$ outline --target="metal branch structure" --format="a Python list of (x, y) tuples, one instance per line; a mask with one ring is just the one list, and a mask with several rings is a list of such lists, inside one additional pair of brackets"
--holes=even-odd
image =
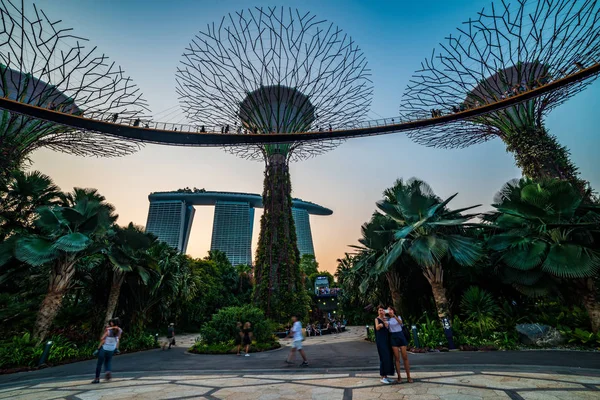
[[(31, 12), (26, 12), (23, 2), (16, 4), (10, 0), (0, 0), (0, 91), (1, 97), (63, 113), (118, 122), (142, 118), (147, 109), (147, 104), (139, 90), (125, 74), (123, 70), (94, 47), (86, 46), (87, 40), (74, 35), (71, 29), (63, 27), (60, 21), (53, 21), (33, 4)], [(7, 171), (23, 163), (34, 150), (43, 147), (75, 155), (108, 157), (125, 155), (138, 151), (140, 144), (129, 140), (56, 124), (5, 110), (0, 110), (0, 170)]]
[[(477, 18), (468, 20), (458, 31), (458, 35), (450, 35), (440, 46), (440, 50), (424, 61), (409, 83), (400, 106), (401, 117), (411, 120), (457, 113), (503, 100), (543, 86), (596, 64), (600, 59), (600, 13), (597, 0), (518, 0), (509, 2), (504, 1), (478, 13)], [(587, 87), (597, 75), (593, 75), (522, 103), (481, 116), (412, 131), (409, 135), (414, 141), (427, 146), (447, 148), (462, 148), (499, 137), (506, 143), (508, 151), (514, 152), (517, 163), (526, 175), (533, 177), (555, 177), (570, 180), (583, 190), (585, 183), (577, 177), (577, 170), (570, 161), (567, 149), (559, 145), (555, 137), (549, 134), (543, 127), (543, 117), (550, 111)]]
[[(181, 105), (189, 119), (205, 133), (205, 126), (220, 126), (222, 134), (253, 135), (294, 134), (312, 131), (330, 131), (339, 126), (360, 123), (367, 113), (373, 92), (366, 58), (351, 38), (333, 24), (290, 8), (270, 7), (244, 10), (225, 16), (218, 24), (210, 24), (193, 39), (183, 56), (181, 66), (177, 71), (177, 89)], [(295, 141), (226, 147), (228, 151), (245, 158), (263, 160), (266, 165), (263, 194), (264, 210), (254, 268), (255, 285), (254, 302), (271, 318), (283, 321), (291, 315), (305, 316), (308, 304), (299, 269), (299, 254), (292, 209), (289, 163), (320, 154), (338, 146), (341, 140)]]
[[(365, 56), (350, 37), (334, 25), (311, 14), (284, 8), (275, 7), (249, 9), (227, 15), (218, 23), (210, 24), (194, 38), (185, 52), (181, 67), (177, 71), (178, 92), (182, 106), (189, 119), (201, 127), (220, 126), (223, 132), (270, 134), (328, 130), (361, 122), (369, 109), (373, 90)], [(284, 152), (292, 162), (323, 153), (339, 145), (340, 141), (330, 141), (288, 143), (284, 146), (269, 145), (230, 147), (226, 150), (245, 158), (263, 160), (272, 152)]]

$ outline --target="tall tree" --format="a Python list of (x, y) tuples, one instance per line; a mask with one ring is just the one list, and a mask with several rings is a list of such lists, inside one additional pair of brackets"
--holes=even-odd
[(37, 233), (21, 233), (12, 241), (3, 242), (0, 246), (10, 246), (12, 253), (16, 259), (32, 266), (51, 265), (48, 291), (40, 306), (34, 328), (34, 337), (40, 341), (44, 339), (61, 305), (73, 277), (78, 261), (87, 256), (100, 252), (106, 245), (105, 240), (110, 227), (117, 217), (114, 213), (114, 207), (106, 202), (103, 196), (99, 195), (95, 189), (76, 189), (68, 197), (68, 206), (42, 206), (37, 209), (34, 224), (37, 229)]
[(465, 215), (461, 213), (478, 206), (469, 207), (451, 211), (446, 207), (456, 194), (442, 202), (425, 182), (413, 178), (405, 183), (398, 181), (395, 186), (393, 198), (378, 202), (377, 205), (382, 212), (398, 224), (397, 228), (393, 229), (393, 241), (379, 257), (377, 262), (383, 270), (395, 264), (405, 253), (419, 266), (431, 286), (439, 319), (449, 317), (449, 305), (445, 288), (443, 263), (449, 259), (456, 261), (459, 265), (472, 266), (480, 259), (483, 253), (481, 244), (475, 239), (464, 234), (465, 223), (478, 214)]
[(143, 228), (136, 226), (131, 222), (127, 227), (123, 228), (117, 226), (113, 227), (114, 233), (110, 239), (110, 244), (107, 252), (107, 256), (112, 267), (112, 278), (104, 322), (105, 326), (113, 316), (117, 306), (122, 284), (127, 273), (133, 273), (140, 278), (143, 283), (147, 283), (149, 278), (149, 269), (156, 269), (156, 262), (147, 251), (156, 243), (157, 239), (154, 235), (144, 232)]

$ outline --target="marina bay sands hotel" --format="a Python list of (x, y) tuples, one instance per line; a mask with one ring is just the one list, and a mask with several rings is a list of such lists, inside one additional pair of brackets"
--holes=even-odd
[[(172, 192), (156, 192), (149, 195), (150, 206), (145, 230), (154, 234), (161, 240), (182, 252), (186, 252), (190, 233), (195, 211), (194, 206), (215, 206), (215, 211), (212, 232), (211, 250), (219, 250), (224, 252), (233, 265), (244, 264), (252, 264), (251, 245), (255, 208), (262, 208), (262, 196), (256, 194), (195, 190), (186, 189)], [(295, 224), (300, 255), (307, 254), (314, 254), (314, 250), (310, 225), (309, 215), (331, 215), (333, 210), (299, 199), (293, 199), (292, 206), (292, 211)]]

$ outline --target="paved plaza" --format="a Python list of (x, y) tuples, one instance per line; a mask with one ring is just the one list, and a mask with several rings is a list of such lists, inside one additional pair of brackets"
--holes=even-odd
[[(355, 399), (451, 399), (455, 400), (496, 399), (600, 399), (600, 354), (591, 352), (535, 351), (511, 352), (463, 352), (410, 354), (415, 383), (384, 385), (379, 382), (377, 353), (374, 344), (364, 341), (364, 328), (355, 327), (346, 333), (306, 339), (306, 350), (311, 363), (309, 367), (288, 366), (283, 363), (290, 343), (285, 341), (283, 349), (241, 357), (230, 355), (196, 355), (187, 353), (182, 345), (169, 351), (154, 350), (115, 357), (114, 363), (114, 380), (96, 385), (90, 385), (95, 364), (93, 360), (30, 372), (0, 376), (0, 399), (38, 400), (61, 399), (77, 400), (124, 399), (314, 399), (322, 400), (333, 399), (345, 400)], [(191, 343), (194, 338), (181, 336), (180, 344)]]

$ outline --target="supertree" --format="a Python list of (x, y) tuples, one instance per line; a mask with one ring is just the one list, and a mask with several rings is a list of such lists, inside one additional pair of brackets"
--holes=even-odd
[[(94, 47), (89, 48), (84, 45), (87, 40), (72, 34), (72, 29), (61, 26), (60, 21), (51, 21), (45, 13), (34, 5), (31, 12), (26, 11), (23, 1), (18, 5), (9, 0), (0, 0), (0, 92), (3, 97), (65, 113), (94, 118), (106, 118), (116, 122), (140, 119), (148, 107), (139, 90), (117, 65)], [(125, 140), (75, 129), (33, 118), (0, 110), (0, 170), (5, 177), (8, 172), (22, 165), (34, 150), (44, 147), (54, 150), (78, 155), (107, 157), (125, 155), (136, 151), (140, 145)]]
[[(315, 130), (327, 130), (342, 124), (346, 125), (363, 120), (371, 102), (372, 90), (366, 58), (352, 39), (333, 24), (310, 14), (286, 8), (273, 7), (249, 9), (226, 15), (218, 24), (210, 24), (194, 38), (184, 53), (181, 67), (177, 71), (178, 92), (182, 107), (189, 119), (199, 126), (220, 126), (223, 132), (252, 133), (294, 133)], [(291, 209), (291, 187), (289, 163), (326, 152), (338, 145), (340, 141), (319, 141), (234, 147), (227, 149), (240, 157), (265, 161), (266, 165), (263, 194), (264, 210), (254, 268), (255, 283), (254, 302), (272, 318), (281, 319), (293, 314), (306, 314), (306, 295), (300, 282), (299, 255)]]
[[(439, 51), (423, 62), (406, 89), (400, 108), (401, 115), (408, 119), (420, 119), (447, 113), (457, 112), (514, 96), (595, 64), (600, 57), (600, 14), (596, 0), (518, 0), (509, 3), (504, 1), (478, 13), (478, 18), (468, 20), (456, 35), (448, 36)], [(570, 159), (569, 151), (545, 128), (543, 117), (553, 109), (587, 87), (593, 79), (587, 79), (570, 84), (531, 100), (483, 116), (411, 132), (410, 136), (417, 142), (429, 146), (447, 148), (462, 148), (498, 137), (503, 140), (508, 151), (513, 153), (517, 164), (526, 176), (533, 178), (553, 177), (568, 180), (586, 196), (590, 195), (589, 184), (578, 177), (577, 169)]]

